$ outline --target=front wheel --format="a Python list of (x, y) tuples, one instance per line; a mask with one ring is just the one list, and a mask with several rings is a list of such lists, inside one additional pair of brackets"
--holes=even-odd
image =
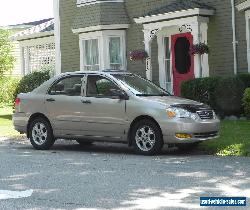
[(29, 135), (30, 141), (34, 148), (38, 150), (46, 150), (50, 149), (53, 145), (55, 141), (55, 138), (54, 138), (52, 129), (49, 123), (46, 119), (42, 118), (36, 118), (36, 119), (32, 121), (29, 127)]
[(135, 150), (140, 154), (145, 155), (154, 155), (160, 152), (163, 146), (163, 143), (161, 131), (157, 124), (155, 122), (145, 119), (147, 120), (142, 120), (136, 123), (132, 130), (132, 134), (131, 136)]

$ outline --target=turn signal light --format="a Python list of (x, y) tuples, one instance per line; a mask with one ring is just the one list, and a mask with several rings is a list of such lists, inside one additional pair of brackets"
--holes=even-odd
[(167, 110), (167, 116), (170, 118), (175, 118), (176, 117), (176, 113), (173, 111)]
[(192, 135), (190, 134), (175, 134), (176, 137), (182, 139), (187, 139), (192, 138)]

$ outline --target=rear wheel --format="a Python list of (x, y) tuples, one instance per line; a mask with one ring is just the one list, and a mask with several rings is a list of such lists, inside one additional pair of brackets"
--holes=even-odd
[(50, 149), (53, 145), (55, 141), (55, 138), (54, 138), (52, 129), (49, 122), (46, 119), (42, 118), (36, 118), (30, 123), (29, 130), (29, 138), (31, 143), (35, 149), (42, 150), (46, 150)]
[(154, 155), (160, 152), (163, 146), (163, 143), (161, 131), (157, 124), (151, 120), (146, 119), (138, 122), (135, 125), (132, 129), (131, 137), (132, 139), (135, 150), (140, 154), (145, 155)]

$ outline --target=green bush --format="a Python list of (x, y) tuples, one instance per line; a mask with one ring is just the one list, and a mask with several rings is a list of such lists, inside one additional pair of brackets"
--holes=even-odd
[(225, 78), (221, 78), (215, 89), (215, 102), (218, 113), (223, 116), (234, 115), (240, 116), (243, 112), (242, 100), (245, 87), (244, 83), (237, 77), (227, 77)]
[(244, 84), (245, 89), (250, 87), (250, 74), (245, 73), (243, 74), (238, 74), (236, 77), (240, 79)]
[(18, 84), (20, 80), (20, 78), (8, 77), (3, 77), (1, 78), (0, 79), (0, 106), (6, 106), (11, 105), (13, 98), (12, 98)]
[(244, 93), (243, 100), (244, 111), (247, 118), (250, 118), (250, 88), (247, 88)]
[(242, 99), (245, 88), (250, 87), (250, 74), (242, 74), (232, 77), (216, 77), (200, 78), (187, 81), (183, 82), (181, 88), (181, 92), (183, 97), (198, 101), (205, 103), (209, 105), (222, 117), (226, 115), (239, 115), (243, 113)]
[(51, 75), (49, 70), (45, 70), (47, 71), (38, 71), (31, 73), (27, 75), (22, 78), (17, 86), (15, 91), (14, 92), (13, 97), (14, 101), (15, 99), (19, 93), (27, 93), (32, 91), (46, 81), (50, 79)]
[(183, 82), (181, 86), (181, 93), (182, 97), (187, 98), (201, 102), (209, 105), (215, 109), (216, 111), (217, 109), (215, 101), (216, 96), (215, 93), (216, 87), (219, 82), (221, 78), (217, 77), (208, 77), (206, 78), (200, 78), (187, 81)]

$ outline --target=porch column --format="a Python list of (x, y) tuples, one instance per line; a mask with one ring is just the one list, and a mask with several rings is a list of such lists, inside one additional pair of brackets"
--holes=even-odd
[[(195, 78), (200, 78), (202, 77), (202, 73), (201, 56), (199, 55), (194, 55), (194, 70)], [(192, 32), (194, 44), (196, 44), (200, 43), (201, 39), (200, 27), (200, 23), (198, 21), (197, 23), (193, 23), (192, 26)]]
[[(202, 74), (202, 77), (208, 77), (209, 75), (209, 67), (208, 58), (208, 54), (203, 54), (201, 57)], [(208, 23), (206, 22), (202, 22), (200, 25), (201, 41), (202, 43), (206, 43), (207, 45), (208, 41), (207, 39)]]
[(149, 57), (147, 58), (146, 63), (146, 77), (147, 79), (152, 81), (152, 69), (151, 52), (151, 42), (152, 44), (151, 31), (149, 30), (143, 30), (144, 34), (144, 39), (145, 51), (147, 52)]
[[(191, 28), (192, 26), (192, 33), (194, 40), (194, 44), (197, 44), (201, 42), (206, 44), (208, 43), (207, 36), (208, 25), (209, 19), (207, 18), (201, 17), (197, 17), (197, 22), (192, 23)], [(208, 54), (203, 54), (205, 55), (196, 55), (195, 54), (194, 59), (195, 77), (198, 78), (204, 77), (208, 77), (209, 75), (209, 71)]]

